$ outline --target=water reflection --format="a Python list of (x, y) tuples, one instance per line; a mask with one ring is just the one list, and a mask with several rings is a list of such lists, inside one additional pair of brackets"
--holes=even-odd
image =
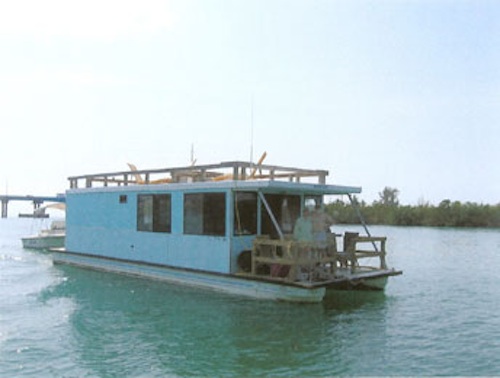
[(358, 309), (369, 304), (375, 305), (380, 304), (382, 305), (386, 299), (386, 295), (384, 291), (375, 291), (339, 290), (327, 292), (324, 302), (324, 307), (328, 309), (335, 309), (341, 311), (353, 310)]
[(169, 374), (174, 375), (254, 375), (262, 374), (289, 375), (291, 370), (296, 374), (345, 374), (344, 364), (336, 365), (331, 357), (335, 355), (335, 362), (345, 348), (345, 343), (351, 344), (354, 340), (345, 324), (351, 316), (346, 314), (362, 311), (364, 306), (383, 306), (385, 296), (379, 292), (337, 292), (324, 303), (309, 305), (254, 300), (159, 282), (63, 266), (56, 267), (68, 278), (50, 291), (50, 296), (70, 298), (76, 307), (70, 319), (76, 355), (80, 365), (99, 375)]

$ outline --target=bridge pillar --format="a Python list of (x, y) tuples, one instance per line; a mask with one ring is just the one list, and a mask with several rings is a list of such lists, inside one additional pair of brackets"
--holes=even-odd
[(1, 217), (3, 218), (7, 218), (8, 210), (8, 200), (2, 200), (1, 203)]
[(41, 215), (45, 214), (45, 209), (41, 208), (41, 206), (43, 203), (43, 201), (39, 200), (34, 200), (33, 203), (33, 215)]

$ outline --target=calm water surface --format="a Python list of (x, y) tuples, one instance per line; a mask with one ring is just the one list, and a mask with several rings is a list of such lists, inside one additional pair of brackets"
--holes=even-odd
[(0, 219), (0, 376), (111, 377), (136, 376), (268, 376), (395, 375), (500, 375), (500, 286), (498, 269), (500, 265), (500, 231), (416, 228), (371, 227), (372, 235), (388, 235), (389, 265), (405, 270), (404, 275), (392, 278), (384, 293), (340, 292), (320, 305), (301, 305), (251, 300), (152, 281), (64, 266), (53, 266), (49, 254), (22, 249), (20, 237), (35, 231), (33, 221), (24, 219)]

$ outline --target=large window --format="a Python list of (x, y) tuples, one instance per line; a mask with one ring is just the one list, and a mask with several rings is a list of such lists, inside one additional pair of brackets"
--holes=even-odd
[(137, 231), (162, 232), (168, 233), (171, 232), (171, 198), (170, 194), (157, 194), (151, 195), (138, 195), (137, 206)]
[(253, 192), (234, 192), (234, 235), (253, 235), (257, 234), (257, 193)]
[(185, 194), (184, 199), (184, 234), (205, 235), (224, 236), (226, 231), (226, 204), (225, 193), (196, 193), (192, 194)]

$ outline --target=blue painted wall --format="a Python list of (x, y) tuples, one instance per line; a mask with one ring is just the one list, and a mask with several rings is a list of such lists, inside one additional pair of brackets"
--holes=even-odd
[[(68, 191), (66, 201), (67, 205), (66, 224), (67, 229), (66, 240), (66, 247), (68, 251), (109, 257), (130, 260), (169, 265), (223, 273), (229, 273), (231, 264), (230, 249), (230, 241), (227, 236), (219, 237), (199, 235), (183, 235), (183, 193), (172, 191), (172, 233), (137, 232), (137, 193), (153, 193), (149, 191), (119, 191)], [(226, 232), (229, 235), (231, 217), (227, 217)], [(120, 195), (127, 195), (127, 202), (121, 204), (119, 200)], [(229, 191), (226, 199), (229, 205), (230, 198)], [(231, 208), (226, 206), (227, 212)]]

